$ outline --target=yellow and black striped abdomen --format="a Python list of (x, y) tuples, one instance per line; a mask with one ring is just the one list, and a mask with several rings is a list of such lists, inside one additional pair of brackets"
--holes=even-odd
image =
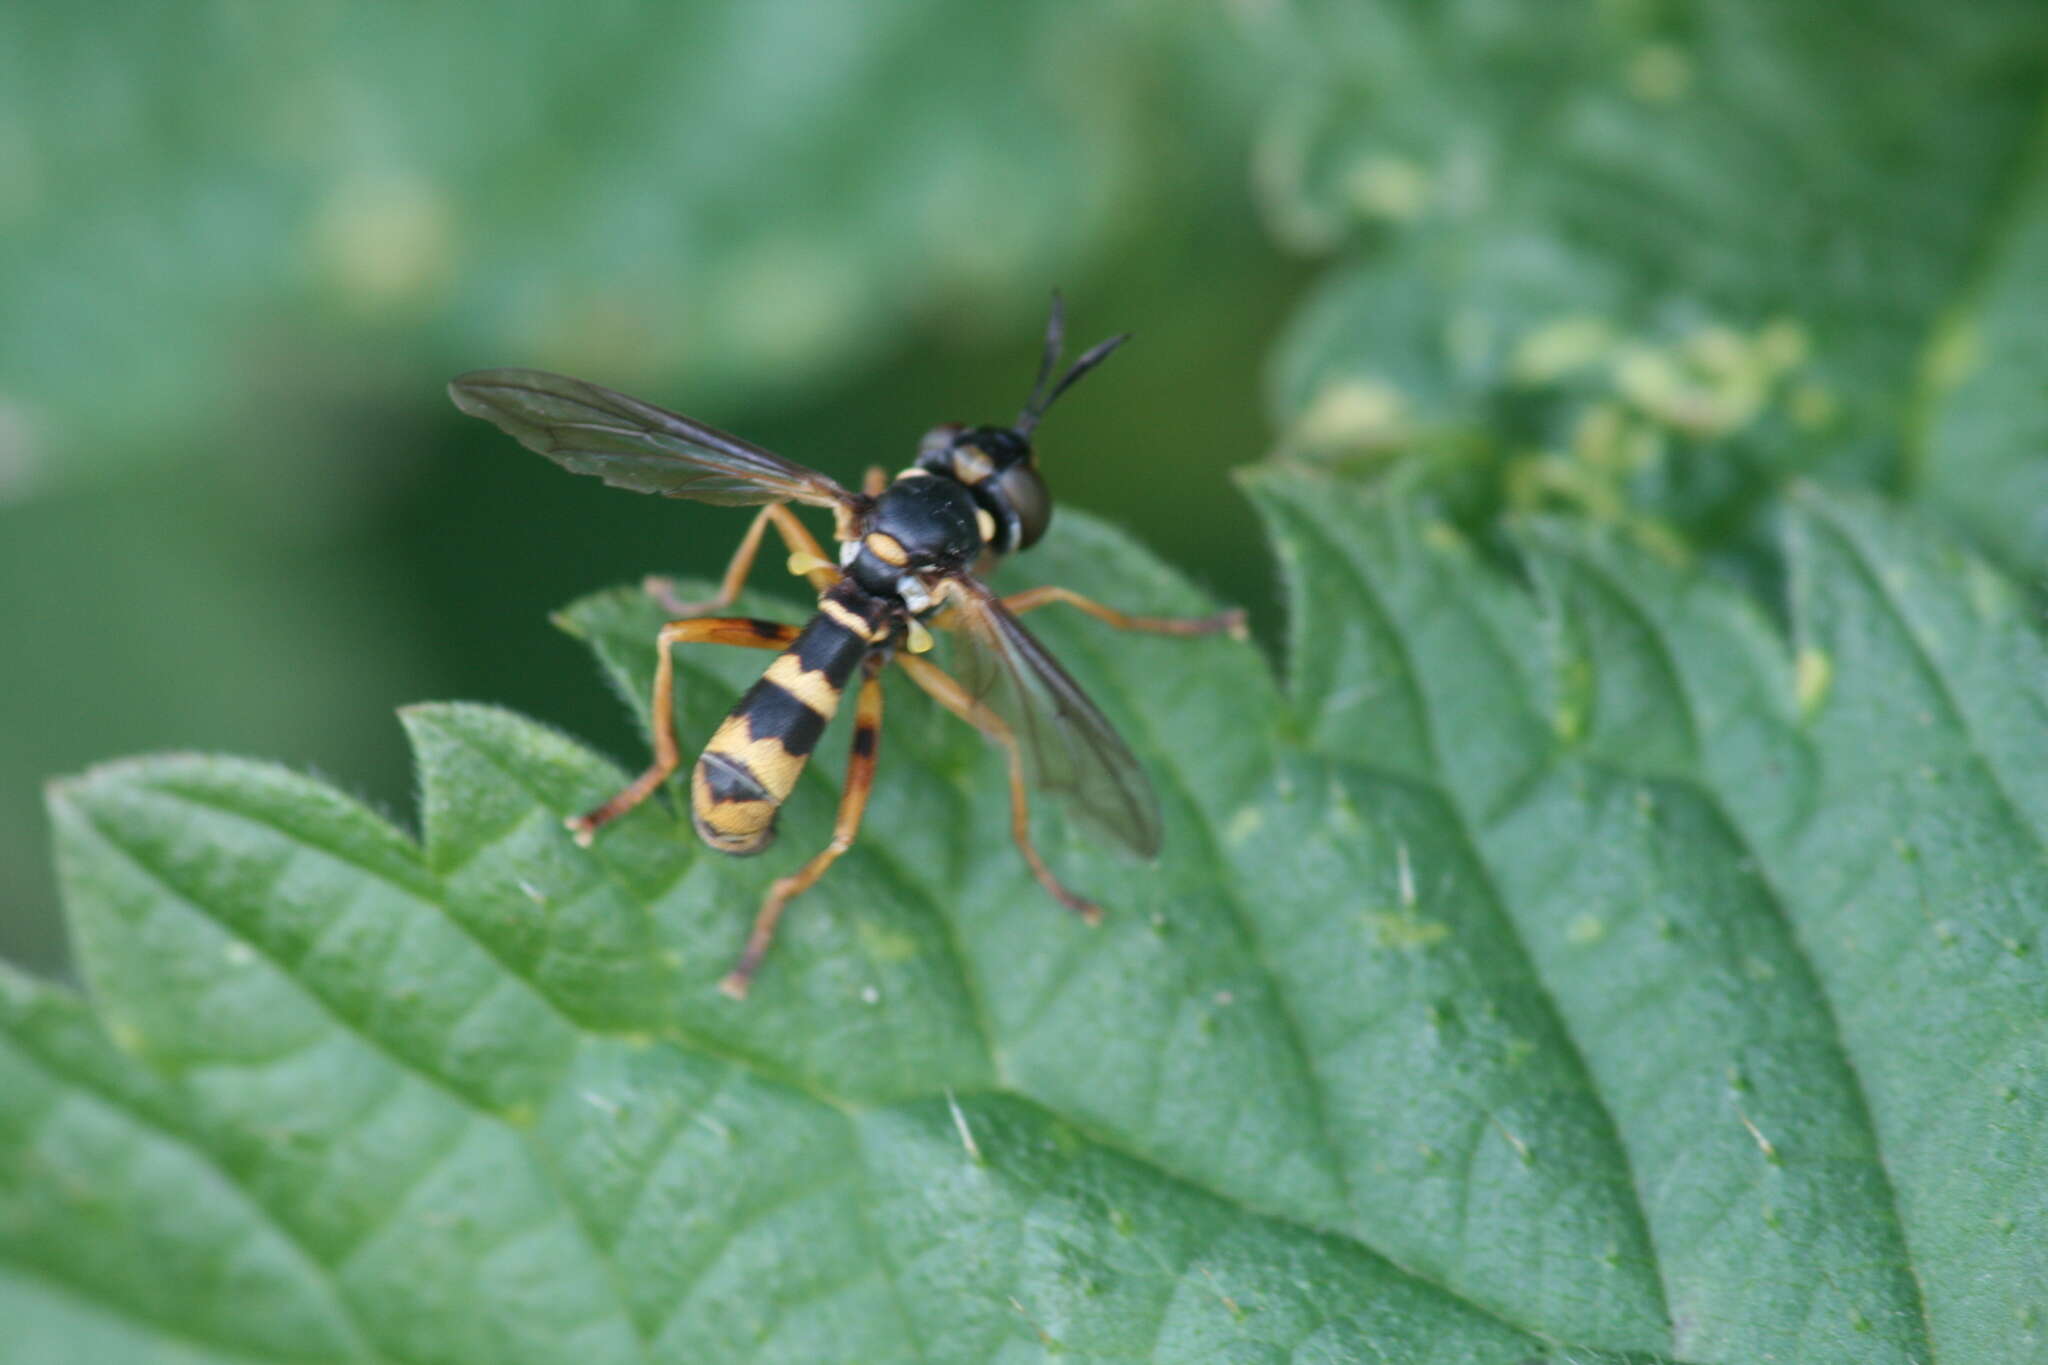
[(719, 851), (743, 855), (762, 851), (774, 840), (776, 816), (795, 784), (861, 660), (887, 634), (882, 605), (844, 581), (823, 596), (819, 612), (738, 703), (716, 731), (693, 769), (691, 791), (693, 820), (700, 837)]

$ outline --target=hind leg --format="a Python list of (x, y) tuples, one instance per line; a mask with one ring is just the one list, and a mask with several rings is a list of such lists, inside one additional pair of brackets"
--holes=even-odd
[(655, 754), (653, 763), (629, 785), (600, 806), (564, 821), (579, 845), (589, 846), (600, 827), (633, 809), (646, 800), (679, 766), (680, 753), (675, 732), (673, 708), (674, 683), (672, 646), (688, 643), (710, 643), (775, 650), (786, 648), (798, 635), (799, 627), (749, 618), (712, 617), (672, 621), (663, 626), (657, 637), (658, 659), (651, 700), (651, 718)]
[(720, 984), (721, 991), (735, 999), (744, 998), (755, 974), (772, 943), (781, 916), (790, 901), (811, 887), (856, 840), (870, 794), (877, 763), (884, 699), (879, 676), (881, 655), (870, 655), (856, 704), (855, 730), (843, 790), (830, 843), (795, 872), (774, 881), (758, 913), (742, 956)]

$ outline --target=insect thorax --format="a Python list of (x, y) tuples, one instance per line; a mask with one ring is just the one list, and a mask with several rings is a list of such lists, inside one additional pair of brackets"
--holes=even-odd
[(880, 597), (900, 599), (903, 578), (920, 571), (960, 571), (980, 555), (984, 542), (975, 499), (966, 487), (946, 475), (900, 478), (881, 494), (868, 516), (859, 549), (846, 565), (848, 574), (863, 590)]

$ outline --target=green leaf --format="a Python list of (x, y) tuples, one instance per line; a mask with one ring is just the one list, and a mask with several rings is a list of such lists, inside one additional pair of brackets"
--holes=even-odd
[[(1236, 1360), (1964, 1362), (2038, 1356), (2048, 1276), (2048, 988), (2041, 966), (2044, 639), (2006, 582), (1945, 543), (1870, 506), (1806, 496), (1785, 515), (1790, 621), (1609, 536), (1539, 525), (1519, 543), (1527, 581), (1490, 564), (1421, 508), (1271, 471), (1251, 483), (1284, 565), (1296, 624), (1284, 693), (1249, 645), (1122, 636), (1054, 608), (1032, 621), (1128, 736), (1162, 793), (1168, 854), (1141, 868), (1079, 842), (1054, 811), (1036, 821), (1047, 857), (1111, 910), (1092, 932), (1045, 900), (1008, 844), (1000, 764), (913, 689), (891, 686), (879, 784), (864, 838), (792, 915), (747, 1004), (716, 994), (761, 889), (827, 836), (833, 759), (798, 787), (779, 848), (753, 861), (702, 852), (671, 813), (646, 806), (579, 851), (558, 824), (625, 776), (565, 737), (491, 707), (437, 704), (405, 716), (422, 769), (423, 845), (319, 783), (238, 760), (177, 756), (106, 767), (52, 793), (70, 918), (94, 1003), (9, 975), (0, 987), (0, 1296), (13, 1320), (0, 1360), (77, 1339), (106, 1361)], [(1199, 611), (1206, 601), (1113, 531), (1065, 513), (1029, 571), (1145, 612)], [(659, 613), (624, 591), (584, 600), (564, 616), (637, 699)], [(763, 654), (683, 652), (684, 734), (701, 737)]]
[(1646, 1224), (1680, 1356), (1701, 1359), (2021, 1359), (2041, 1349), (2042, 1238), (2044, 1195), (2035, 1150), (2048, 1112), (2048, 986), (2040, 969), (2044, 790), (2038, 780), (2041, 638), (2011, 589), (1978, 564), (1861, 506), (1806, 498), (1787, 517), (1792, 642), (1738, 597), (1578, 531), (1543, 529), (1523, 541), (1538, 592), (1508, 591), (1451, 532), (1315, 487), (1273, 482), (1262, 495), (1294, 583), (1297, 701), (1314, 746), (1354, 769), (1427, 789), (1484, 860), (1507, 945), (1544, 986), (1614, 1123)]

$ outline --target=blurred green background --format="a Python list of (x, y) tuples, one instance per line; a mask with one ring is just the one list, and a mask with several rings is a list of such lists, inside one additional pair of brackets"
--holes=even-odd
[(898, 466), (934, 421), (1008, 419), (1029, 387), (1049, 289), (1065, 290), (1075, 344), (1129, 328), (1139, 339), (1049, 421), (1040, 446), (1061, 500), (1113, 516), (1223, 595), (1268, 607), (1271, 575), (1226, 470), (1263, 449), (1259, 363), (1307, 271), (1269, 242), (1248, 191), (1261, 78), (1241, 24), (1223, 10), (1161, 3), (965, 5), (918, 1), (750, 0), (661, 7), (599, 2), (492, 6), (214, 3), (95, 12), (35, 3), (0, 6), (0, 639), (0, 955), (49, 971), (64, 965), (39, 797), (45, 779), (138, 750), (207, 749), (269, 756), (312, 769), (410, 820), (409, 768), (392, 708), (420, 698), (484, 698), (531, 712), (625, 756), (638, 750), (622, 709), (546, 613), (574, 596), (654, 570), (714, 573), (744, 525), (744, 514), (636, 497), (567, 475), (451, 409), (442, 384), (469, 367), (524, 363), (586, 376), (688, 411), (851, 480), (871, 461)]

